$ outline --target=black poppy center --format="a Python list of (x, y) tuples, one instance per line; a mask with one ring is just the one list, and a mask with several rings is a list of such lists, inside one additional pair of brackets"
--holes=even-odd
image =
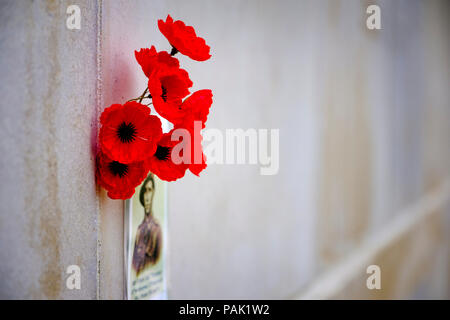
[(173, 56), (179, 52), (173, 45), (170, 53), (171, 56)]
[(163, 86), (161, 86), (162, 92), (161, 96), (164, 102), (168, 101), (167, 100), (167, 89)]
[(108, 164), (109, 169), (114, 176), (118, 176), (121, 178), (125, 176), (127, 174), (128, 170), (128, 166), (127, 164), (123, 164), (119, 162), (115, 161), (113, 161)]
[(158, 160), (162, 160), (163, 161), (168, 160), (170, 153), (170, 147), (159, 146), (158, 144), (157, 149), (155, 155), (155, 156)]
[(131, 123), (122, 122), (119, 126), (117, 130), (117, 135), (121, 142), (126, 143), (132, 142), (135, 139), (136, 135), (136, 130), (135, 126)]

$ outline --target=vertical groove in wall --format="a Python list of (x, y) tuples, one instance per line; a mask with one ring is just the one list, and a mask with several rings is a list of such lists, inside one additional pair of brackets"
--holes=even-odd
[[(97, 133), (98, 131), (99, 122), (98, 120), (102, 105), (103, 100), (102, 91), (102, 48), (102, 7), (103, 3), (102, 0), (97, 0), (97, 24), (96, 47), (96, 53), (97, 57), (96, 62), (96, 72), (97, 76), (96, 81), (96, 111), (95, 124), (97, 127)], [(100, 220), (100, 204), (98, 196), (96, 198), (96, 221), (97, 243), (97, 265), (96, 288), (96, 297), (98, 301), (100, 298), (100, 262), (101, 253)], [(97, 188), (97, 195), (98, 193), (98, 186)]]

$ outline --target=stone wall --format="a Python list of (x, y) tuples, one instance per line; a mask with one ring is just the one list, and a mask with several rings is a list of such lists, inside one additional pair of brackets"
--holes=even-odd
[[(85, 1), (4, 1), (0, 2), (0, 130), (1, 176), (0, 199), (0, 298), (59, 298), (110, 299), (123, 297), (123, 202), (111, 200), (95, 185), (94, 166), (99, 113), (110, 104), (123, 102), (142, 93), (145, 78), (134, 58), (134, 50), (151, 45), (168, 51), (168, 42), (157, 30), (156, 20), (169, 14), (194, 26), (212, 48), (213, 57), (203, 64), (178, 56), (194, 82), (194, 89), (212, 88), (215, 99), (207, 127), (221, 129), (280, 128), (280, 170), (276, 176), (262, 176), (257, 165), (210, 165), (200, 178), (190, 175), (169, 185), (169, 298), (449, 298), (450, 157), (449, 30), (449, 4), (445, 1), (205, 1), (109, 0)], [(382, 271), (382, 291), (369, 291), (365, 286), (367, 265), (378, 264)], [(66, 268), (73, 263), (81, 266), (82, 290), (66, 290)], [(375, 3), (381, 7), (382, 30), (366, 29), (366, 6)], [(81, 6), (81, 30), (66, 29), (66, 7), (72, 3)]]

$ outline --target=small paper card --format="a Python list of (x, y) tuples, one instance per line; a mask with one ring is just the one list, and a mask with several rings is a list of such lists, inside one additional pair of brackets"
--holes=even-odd
[(135, 193), (132, 198), (125, 201), (124, 229), (125, 227), (124, 237), (126, 284), (126, 298), (132, 300), (146, 300), (167, 299), (166, 276), (166, 247), (167, 187), (167, 183), (161, 180), (156, 176), (150, 173), (140, 186), (136, 188)]

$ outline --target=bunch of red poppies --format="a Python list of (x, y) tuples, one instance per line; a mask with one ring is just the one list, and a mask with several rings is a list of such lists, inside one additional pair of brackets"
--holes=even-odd
[[(173, 181), (184, 176), (188, 169), (197, 176), (206, 166), (206, 159), (201, 147), (201, 130), (204, 128), (212, 101), (212, 92), (208, 89), (196, 91), (188, 97), (193, 84), (187, 71), (180, 68), (179, 60), (173, 56), (178, 52), (198, 61), (204, 61), (210, 58), (210, 48), (203, 38), (197, 36), (193, 27), (187, 26), (181, 21), (175, 21), (168, 15), (166, 21), (159, 20), (157, 25), (172, 47), (171, 52), (157, 51), (154, 46), (135, 51), (135, 56), (149, 82), (142, 95), (123, 104), (114, 104), (104, 110), (100, 118), (101, 126), (99, 137), (101, 149), (97, 156), (97, 164), (96, 175), (98, 183), (108, 191), (108, 197), (115, 199), (127, 199), (133, 195), (136, 187), (143, 181), (150, 171), (162, 180)], [(163, 133), (160, 118), (151, 114), (150, 104), (158, 114), (173, 124), (171, 132)], [(178, 143), (183, 143), (181, 150), (182, 161), (173, 161), (172, 152)], [(180, 130), (187, 135), (173, 134)], [(152, 100), (147, 104), (142, 104), (143, 100)]]

